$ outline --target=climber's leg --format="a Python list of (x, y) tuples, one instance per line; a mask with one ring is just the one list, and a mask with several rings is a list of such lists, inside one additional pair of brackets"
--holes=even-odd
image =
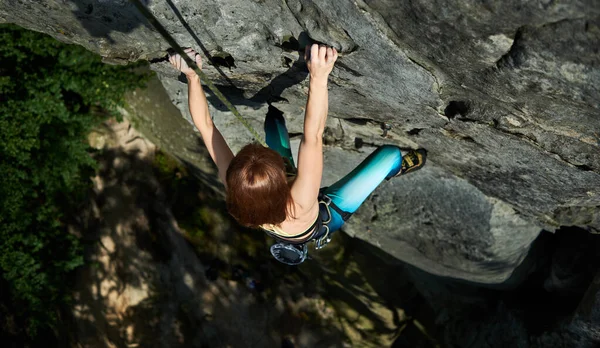
[(267, 145), (272, 149), (278, 152), (286, 161), (286, 166), (290, 165), (295, 168), (294, 162), (290, 146), (290, 141), (285, 121), (281, 112), (269, 104), (269, 107), (264, 124), (265, 138)]
[[(323, 189), (323, 193), (330, 197), (333, 203), (342, 210), (349, 213), (354, 213), (364, 201), (377, 187), (384, 179), (388, 179), (393, 177), (401, 171), (402, 156), (400, 148), (392, 145), (383, 145), (377, 149), (371, 154), (351, 172), (330, 187)], [(331, 209), (332, 220), (329, 225), (331, 232), (340, 228), (344, 222), (340, 214)]]

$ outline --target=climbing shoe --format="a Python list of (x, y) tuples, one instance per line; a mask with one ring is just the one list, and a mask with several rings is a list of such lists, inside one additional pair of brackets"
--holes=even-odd
[(401, 165), (401, 170), (396, 176), (402, 175), (420, 169), (425, 165), (426, 161), (427, 151), (424, 149), (418, 149), (416, 150), (411, 150), (406, 154), (403, 157)]

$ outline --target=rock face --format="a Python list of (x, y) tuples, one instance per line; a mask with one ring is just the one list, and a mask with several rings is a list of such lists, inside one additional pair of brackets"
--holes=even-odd
[[(351, 169), (377, 145), (389, 143), (405, 147), (425, 147), (429, 152), (427, 169), (383, 184), (356, 214), (345, 231), (382, 249), (385, 253), (435, 274), (489, 284), (507, 283), (528, 252), (533, 241), (543, 229), (552, 231), (561, 226), (576, 226), (596, 233), (600, 232), (600, 94), (596, 86), (600, 83), (600, 4), (596, 1), (520, 1), (424, 0), (406, 1), (376, 0), (336, 1), (317, 0), (149, 1), (148, 7), (182, 46), (194, 47), (205, 54), (206, 72), (258, 130), (269, 103), (284, 113), (292, 133), (300, 134), (308, 79), (298, 49), (309, 38), (338, 47), (342, 53), (330, 80), (330, 117), (328, 125), (324, 185), (333, 182)], [(168, 46), (127, 0), (22, 1), (1, 0), (0, 20), (50, 34), (60, 40), (80, 44), (116, 63), (149, 59), (173, 100), (187, 118), (186, 87), (163, 59)], [(236, 150), (253, 139), (219, 102), (210, 95), (214, 119)], [(380, 122), (392, 124), (392, 130), (383, 138)]]

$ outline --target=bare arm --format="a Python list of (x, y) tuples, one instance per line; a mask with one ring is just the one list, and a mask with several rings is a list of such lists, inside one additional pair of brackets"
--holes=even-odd
[[(200, 132), (209, 153), (213, 161), (217, 166), (220, 180), (226, 185), (226, 172), (229, 165), (234, 156), (231, 150), (220, 132), (215, 126), (210, 116), (206, 97), (200, 82), (199, 76), (195, 73), (193, 69), (189, 68), (183, 59), (179, 55), (175, 55), (170, 58), (172, 64), (186, 75), (188, 83), (188, 103), (194, 124)], [(197, 65), (201, 68), (201, 64), (200, 55), (190, 49), (185, 50), (191, 58), (196, 60)]]
[(322, 139), (328, 112), (328, 97), (327, 82), (329, 74), (333, 68), (334, 63), (337, 58), (337, 50), (314, 44), (310, 49), (310, 58), (308, 47), (305, 56), (310, 74), (309, 90), (304, 123), (304, 134), (300, 145), (298, 159), (298, 173), (295, 181), (291, 189), (292, 196), (297, 206), (304, 212), (313, 210), (316, 204), (323, 170), (323, 143)]

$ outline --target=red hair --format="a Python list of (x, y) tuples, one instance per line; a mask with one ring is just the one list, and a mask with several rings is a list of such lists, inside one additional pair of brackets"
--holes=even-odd
[(234, 158), (227, 169), (226, 178), (227, 188), (226, 201), (229, 212), (242, 226), (257, 228), (264, 224), (272, 224), (277, 225), (285, 221), (293, 208), (293, 202), (286, 175), (285, 165), (282, 157), (275, 151), (258, 144), (248, 144)]

